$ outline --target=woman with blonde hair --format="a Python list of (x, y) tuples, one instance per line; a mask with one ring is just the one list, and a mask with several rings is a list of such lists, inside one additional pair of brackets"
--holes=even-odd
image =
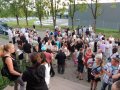
[[(18, 82), (20, 85), (20, 90), (24, 90), (24, 84), (21, 78), (21, 74), (22, 75), (19, 69), (16, 61), (11, 55), (11, 54), (15, 52), (15, 48), (13, 44), (11, 43), (7, 43), (9, 44), (4, 45), (3, 49), (4, 53), (3, 58), (2, 56), (3, 64), (4, 71), (2, 71), (0, 72), (5, 74), (4, 76), (8, 78), (10, 80), (15, 82), (14, 90), (18, 90)], [(6, 74), (4, 73), (5, 70)]]
[(103, 60), (100, 58), (96, 58), (94, 63), (93, 64), (91, 72), (91, 89), (89, 90), (97, 90), (97, 85), (100, 80), (101, 82), (101, 76), (103, 73), (103, 69), (102, 71), (103, 65)]
[(4, 53), (3, 49), (3, 45), (0, 45), (0, 57), (2, 57)]

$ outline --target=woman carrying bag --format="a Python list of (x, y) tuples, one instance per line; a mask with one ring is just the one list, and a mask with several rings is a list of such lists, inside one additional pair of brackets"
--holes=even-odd
[(21, 80), (21, 75), (22, 75), (18, 67), (16, 60), (12, 58), (11, 54), (15, 52), (15, 48), (13, 44), (11, 43), (9, 43), (3, 46), (3, 48), (4, 54), (2, 58), (3, 62), (3, 67), (1, 71), (1, 74), (6, 77), (11, 81), (14, 81), (15, 83), (14, 90), (18, 90), (18, 84), (20, 84), (20, 90), (24, 90), (24, 83), (22, 79)]

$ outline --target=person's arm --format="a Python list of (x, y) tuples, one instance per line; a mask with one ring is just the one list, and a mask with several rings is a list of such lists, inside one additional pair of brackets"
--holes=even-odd
[(106, 64), (103, 69), (103, 73), (107, 74), (110, 78), (112, 75), (111, 73), (107, 71), (107, 68), (110, 68), (106, 66), (109, 66)]
[(113, 75), (112, 76), (113, 79), (117, 79), (120, 78), (120, 73)]
[(7, 65), (9, 72), (14, 75), (21, 76), (21, 73), (18, 72), (14, 70), (12, 59), (9, 57), (7, 58), (6, 58), (5, 62)]

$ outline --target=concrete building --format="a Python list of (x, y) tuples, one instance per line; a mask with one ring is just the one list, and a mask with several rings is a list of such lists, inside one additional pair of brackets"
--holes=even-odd
[[(110, 3), (102, 3), (101, 6), (101, 10), (102, 14), (97, 18), (97, 28), (104, 28), (119, 29), (120, 27), (120, 3), (114, 3), (116, 4)], [(77, 11), (75, 13), (74, 22), (75, 20), (74, 25), (76, 26), (80, 25), (81, 26), (88, 26), (93, 24), (93, 19), (92, 14), (89, 8), (83, 12)], [(71, 20), (69, 17), (69, 24), (71, 27)]]

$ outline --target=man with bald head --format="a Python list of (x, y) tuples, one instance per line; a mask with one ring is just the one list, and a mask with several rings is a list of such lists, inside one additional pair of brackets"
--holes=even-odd
[(113, 82), (112, 89), (110, 90), (120, 90), (120, 80), (118, 82), (117, 80), (114, 84)]

